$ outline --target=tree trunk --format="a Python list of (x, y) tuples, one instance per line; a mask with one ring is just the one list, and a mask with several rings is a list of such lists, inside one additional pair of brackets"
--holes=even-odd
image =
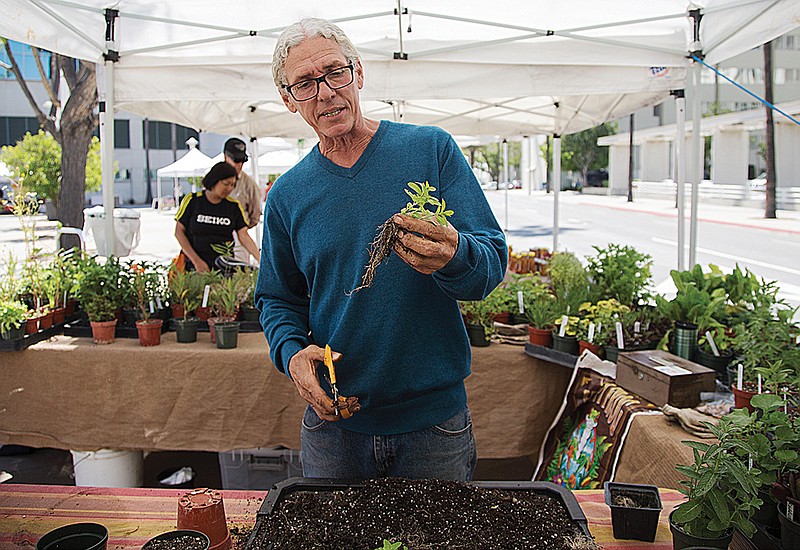
[[(765, 161), (766, 167), (765, 212), (764, 218), (776, 218), (776, 187), (777, 181), (776, 174), (774, 124), (773, 113), (771, 107), (765, 105), (766, 113), (766, 157)], [(763, 45), (764, 63), (765, 100), (770, 104), (773, 104), (772, 52), (772, 41)]]

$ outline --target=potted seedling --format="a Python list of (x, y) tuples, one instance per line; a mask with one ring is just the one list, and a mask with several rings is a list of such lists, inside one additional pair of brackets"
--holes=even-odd
[(240, 315), (242, 321), (256, 323), (260, 322), (260, 311), (254, 306), (254, 295), (255, 287), (258, 275), (258, 269), (244, 268), (239, 270), (232, 276), (239, 279), (242, 287), (242, 294), (243, 298), (240, 307)]
[(23, 338), (25, 331), (25, 323), (28, 311), (28, 307), (20, 301), (4, 298), (0, 298), (0, 337), (4, 340), (15, 340)]
[(741, 442), (734, 436), (737, 432), (737, 418), (729, 415), (720, 419), (718, 425), (705, 423), (717, 439), (715, 443), (688, 441), (681, 442), (693, 449), (694, 462), (688, 465), (679, 465), (675, 468), (687, 478), (680, 481), (680, 491), (688, 499), (677, 506), (669, 516), (670, 527), (673, 535), (673, 545), (676, 550), (696, 546), (707, 548), (727, 548), (732, 538), (734, 528), (739, 529), (746, 537), (752, 537), (756, 529), (751, 519), (755, 511), (763, 503), (758, 497), (759, 481), (753, 476), (736, 452)]
[(572, 316), (565, 314), (554, 318), (552, 322), (555, 327), (552, 334), (553, 340), (553, 349), (565, 353), (572, 355), (578, 355), (579, 349), (577, 334), (579, 319), (577, 316)]
[(605, 247), (593, 246), (597, 254), (587, 258), (587, 273), (598, 295), (608, 299), (612, 299), (631, 308), (637, 307), (647, 299), (649, 286), (652, 282), (652, 256), (642, 253), (629, 246), (610, 243)]
[[(448, 226), (447, 218), (453, 215), (454, 211), (446, 209), (446, 202), (430, 194), (437, 189), (426, 182), (408, 182), (409, 189), (403, 190), (412, 199), (399, 213), (443, 226)], [(369, 288), (374, 280), (376, 270), (389, 256), (394, 245), (397, 240), (398, 228), (392, 219), (393, 215), (376, 229), (376, 235), (370, 246), (369, 260), (366, 266), (360, 285), (351, 291), (349, 295), (363, 289)]]
[(592, 300), (592, 295), (588, 274), (578, 258), (570, 252), (557, 252), (552, 255), (547, 263), (550, 276), (550, 285), (562, 308), (566, 312), (577, 313), (581, 304)]
[(494, 320), (497, 314), (504, 309), (506, 301), (502, 289), (496, 288), (484, 300), (474, 301), (463, 301), (459, 302), (459, 306), (463, 315), (467, 332), (471, 345), (477, 347), (487, 347), (490, 343), (491, 336), (494, 332)]
[(156, 298), (158, 289), (160, 285), (159, 274), (155, 265), (151, 262), (142, 261), (130, 264), (129, 269), (131, 287), (134, 293), (141, 318), (135, 322), (138, 333), (140, 345), (145, 346), (154, 346), (160, 344), (163, 320), (152, 317), (156, 307)]
[(195, 309), (200, 306), (203, 292), (203, 278), (196, 271), (184, 271), (172, 270), (169, 276), (169, 281), (171, 296), (170, 300), (176, 300), (175, 305), (180, 306), (176, 310), (180, 312), (180, 317), (173, 319), (176, 333), (176, 341), (180, 343), (189, 343), (196, 342), (199, 320), (194, 314)]
[(547, 347), (552, 347), (552, 332), (555, 326), (553, 320), (557, 314), (557, 305), (555, 297), (548, 289), (539, 286), (536, 291), (524, 295), (524, 308), (526, 317), (529, 323), (529, 340), (532, 344)]
[(210, 288), (210, 303), (214, 317), (208, 318), (209, 328), (212, 333), (212, 341), (216, 342), (218, 349), (231, 349), (237, 346), (238, 335), (240, 324), (236, 319), (239, 307), (247, 291), (248, 287), (242, 279), (231, 276), (224, 277)]
[[(630, 310), (628, 306), (622, 304), (617, 300), (612, 298), (605, 300), (600, 300), (595, 303), (584, 303), (579, 307), (580, 318), (576, 331), (579, 342), (579, 354), (585, 349), (590, 349), (594, 354), (599, 356), (602, 349), (619, 343), (612, 339), (612, 335), (615, 334), (615, 324)], [(616, 349), (609, 354), (609, 360), (616, 361)]]
[(77, 275), (77, 285), (76, 294), (89, 319), (92, 330), (93, 339), (96, 344), (109, 344), (114, 342), (115, 330), (117, 322), (116, 311), (121, 303), (121, 295), (119, 290), (120, 266), (118, 259), (112, 256), (106, 259), (105, 263), (101, 263), (93, 257), (82, 260)]

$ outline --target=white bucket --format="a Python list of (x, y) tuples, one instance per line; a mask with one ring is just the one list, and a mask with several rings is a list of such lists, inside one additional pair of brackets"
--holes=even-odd
[(72, 451), (74, 473), (76, 486), (115, 487), (141, 487), (143, 483), (143, 451), (127, 451), (102, 449), (95, 451)]

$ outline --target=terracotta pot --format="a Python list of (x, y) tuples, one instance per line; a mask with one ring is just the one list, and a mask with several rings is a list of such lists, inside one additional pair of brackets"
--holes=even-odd
[(210, 338), (212, 343), (216, 343), (216, 335), (214, 327), (215, 323), (220, 323), (234, 321), (236, 317), (223, 316), (225, 317), (208, 317), (206, 320), (209, 328)]
[(231, 540), (227, 525), (222, 495), (220, 491), (204, 488), (199, 488), (185, 494), (178, 499), (177, 529), (195, 530), (206, 534), (210, 540), (209, 550), (228, 550), (231, 546)]
[(172, 318), (176, 319), (184, 317), (184, 308), (182, 304), (178, 303), (176, 304), (170, 304), (170, 308), (172, 313)]
[(601, 346), (583, 340), (579, 340), (579, 355), (582, 355), (584, 351), (588, 349), (590, 351), (595, 355), (599, 357), (601, 356), (601, 352), (602, 350)]
[(494, 321), (505, 324), (509, 324), (510, 318), (510, 313), (508, 312), (503, 312), (495, 315), (493, 319)]
[(69, 299), (68, 299), (65, 305), (66, 315), (66, 316), (70, 316), (74, 314), (77, 308), (77, 304), (78, 304), (77, 300), (71, 298)]
[(50, 329), (53, 325), (54, 315), (53, 311), (49, 311), (41, 316), (39, 320), (39, 329), (41, 330)]
[(547, 329), (542, 329), (536, 328), (529, 324), (528, 326), (529, 340), (532, 344), (547, 347), (552, 347), (552, 331)]
[(64, 323), (66, 318), (66, 307), (59, 307), (53, 310), (53, 325), (59, 325)]
[(90, 324), (92, 330), (93, 342), (96, 344), (110, 344), (114, 342), (115, 338), (115, 332), (117, 323), (117, 319), (106, 321), (99, 322), (91, 321)]
[(739, 390), (734, 383), (731, 387), (734, 396), (735, 408), (747, 408), (750, 413), (754, 413), (754, 407), (750, 403), (751, 398), (757, 393), (744, 390)]
[(198, 319), (202, 321), (206, 321), (211, 315), (210, 308), (206, 307), (198, 306), (195, 310), (195, 315)]
[(161, 330), (163, 322), (161, 319), (136, 320), (139, 341), (141, 346), (155, 346), (160, 344), (161, 336)]
[(25, 334), (33, 334), (38, 332), (39, 321), (39, 317), (33, 317), (26, 320), (25, 329)]

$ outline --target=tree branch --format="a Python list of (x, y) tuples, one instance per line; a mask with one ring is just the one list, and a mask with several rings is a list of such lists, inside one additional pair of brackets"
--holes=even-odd
[(34, 60), (42, 82), (53, 106), (57, 109), (61, 107), (60, 102), (51, 84), (50, 79), (46, 76), (39, 54), (38, 48), (31, 46), (31, 49), (34, 55)]
[(63, 73), (71, 92), (75, 87), (77, 78), (73, 59), (62, 55), (58, 53), (59, 68)]
[(21, 87), (23, 92), (32, 108), (41, 126), (58, 140), (59, 136), (55, 126), (55, 122), (46, 116), (38, 105), (21, 73), (21, 72), (7, 40), (3, 37), (2, 41), (11, 64), (11, 69)]

